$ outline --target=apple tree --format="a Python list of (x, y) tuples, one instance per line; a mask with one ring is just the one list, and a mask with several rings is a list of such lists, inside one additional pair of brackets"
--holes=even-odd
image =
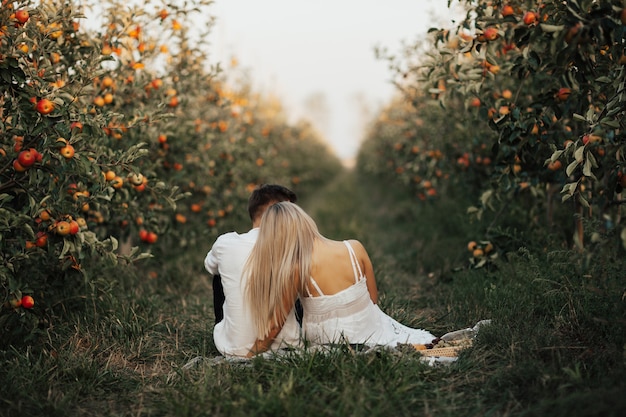
[[(1, 325), (3, 330), (16, 337), (4, 341), (28, 340), (37, 328), (47, 328), (54, 308), (71, 309), (88, 293), (106, 288), (114, 275), (110, 269), (137, 261), (143, 256), (139, 250), (119, 251), (119, 224), (132, 213), (147, 211), (158, 204), (170, 212), (181, 194), (173, 187), (141, 172), (152, 173), (152, 169), (138, 164), (148, 154), (144, 142), (121, 143), (122, 134), (135, 131), (165, 115), (166, 101), (158, 97), (153, 106), (143, 106), (140, 99), (122, 113), (115, 113), (117, 70), (126, 63), (114, 55), (125, 51), (123, 41), (128, 34), (127, 27), (109, 27), (118, 31), (116, 41), (110, 44), (85, 28), (81, 6), (69, 1), (36, 3), (29, 1), (12, 2), (3, 1), (0, 17), (0, 100), (2, 104), (0, 116), (0, 268)], [(151, 195), (150, 201), (134, 199), (132, 195), (139, 184), (147, 184)], [(140, 90), (128, 74), (123, 84), (124, 88)]]
[[(495, 209), (519, 203), (521, 189), (531, 189), (533, 198), (524, 202), (528, 213), (548, 212), (547, 224), (552, 224), (553, 201), (560, 193), (563, 206), (576, 221), (576, 229), (569, 241), (583, 248), (584, 218), (590, 219), (590, 235), (618, 232), (621, 216), (624, 163), (623, 117), (624, 107), (624, 4), (620, 1), (602, 1), (581, 0), (568, 2), (546, 1), (462, 1), (468, 13), (454, 28), (431, 30), (432, 46), (425, 55), (409, 47), (403, 58), (390, 58), (402, 89), (422, 88), (435, 93), (443, 106), (460, 101), (476, 107), (476, 123), (486, 124), (491, 130), (489, 146), (493, 168), (489, 186), (483, 189), (478, 205), (471, 210), (479, 215), (486, 209)], [(421, 65), (410, 65), (412, 59), (418, 55), (422, 59)]]

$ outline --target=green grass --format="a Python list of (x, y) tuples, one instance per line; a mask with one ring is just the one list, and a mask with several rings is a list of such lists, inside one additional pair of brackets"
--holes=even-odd
[[(468, 222), (464, 214), (465, 202), (447, 199), (425, 204), (406, 198), (400, 189), (348, 172), (317, 194), (302, 196), (302, 205), (314, 216), (324, 234), (335, 239), (356, 238), (364, 243), (374, 263), (384, 310), (405, 324), (428, 329), (438, 334), (474, 324), (478, 319), (491, 318), (494, 324), (480, 332), (475, 344), (452, 366), (431, 367), (423, 363), (415, 351), (381, 351), (357, 352), (340, 346), (324, 354), (315, 351), (291, 352), (273, 359), (256, 359), (247, 363), (212, 360), (219, 357), (212, 340), (212, 297), (208, 275), (202, 269), (202, 257), (211, 244), (167, 263), (139, 266), (137, 270), (115, 271), (117, 285), (84, 301), (82, 308), (56, 312), (42, 342), (29, 347), (21, 345), (0, 351), (0, 415), (63, 416), (408, 416), (620, 416), (626, 414), (625, 377), (626, 312), (623, 273), (625, 265), (623, 250), (606, 246), (584, 255), (564, 250), (548, 250), (541, 245), (511, 232), (516, 239), (489, 268), (469, 269), (466, 241), (480, 238), (486, 224)], [(182, 366), (198, 355), (209, 359), (188, 371)], [(147, 271), (157, 268), (160, 276), (150, 279)]]

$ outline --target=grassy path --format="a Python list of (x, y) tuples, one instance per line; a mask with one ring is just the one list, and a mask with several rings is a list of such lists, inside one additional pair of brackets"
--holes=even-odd
[[(356, 172), (348, 171), (317, 194), (306, 199), (303, 204), (317, 222), (322, 233), (329, 237), (338, 239), (355, 238), (363, 242), (373, 262), (381, 295), (381, 307), (407, 325), (427, 328), (438, 333), (443, 333), (455, 327), (468, 325), (468, 317), (453, 317), (451, 321), (442, 319), (449, 309), (441, 307), (442, 297), (446, 297), (438, 283), (452, 281), (453, 269), (468, 263), (464, 251), (468, 237), (477, 232), (478, 226), (467, 222), (464, 205), (454, 201), (441, 201), (434, 203), (423, 203), (407, 197), (404, 190), (378, 180), (360, 178)], [(480, 319), (478, 311), (472, 319)]]
[[(307, 351), (272, 360), (257, 359), (244, 363), (222, 361), (212, 342), (212, 294), (208, 275), (202, 268), (202, 253), (182, 260), (177, 273), (164, 273), (155, 279), (139, 267), (139, 278), (118, 276), (117, 287), (85, 301), (85, 307), (57, 321), (41, 349), (0, 351), (0, 415), (85, 416), (365, 416), (372, 417), (428, 415), (447, 416), (485, 415), (575, 417), (622, 415), (626, 408), (624, 377), (624, 332), (609, 323), (617, 317), (626, 322), (623, 304), (623, 284), (617, 277), (624, 270), (607, 262), (579, 276), (568, 253), (552, 253), (544, 259), (524, 251), (511, 255), (492, 272), (463, 269), (454, 273), (455, 267), (464, 263), (461, 249), (479, 226), (467, 224), (459, 202), (451, 200), (419, 205), (386, 184), (363, 180), (353, 172), (346, 172), (314, 195), (301, 196), (301, 204), (316, 220), (323, 235), (336, 239), (357, 238), (364, 243), (373, 261), (381, 295), (380, 308), (403, 323), (441, 333), (467, 325), (490, 314), (502, 324), (487, 332), (455, 366), (435, 368), (424, 365), (415, 351), (357, 354), (344, 348), (325, 354)], [(210, 359), (196, 368), (185, 370), (182, 366), (197, 355)], [(588, 290), (593, 275), (593, 292)]]
[(421, 275), (426, 275), (423, 266), (419, 265), (415, 256), (424, 244), (423, 236), (416, 232), (421, 226), (416, 222), (410, 204), (398, 204), (398, 200), (392, 195), (393, 191), (382, 184), (360, 182), (358, 175), (350, 171), (343, 174), (316, 195), (303, 203), (305, 207), (318, 223), (321, 232), (330, 238), (339, 239), (355, 238), (362, 241), (368, 250), (373, 261), (381, 285), (391, 288), (413, 281)]
[(419, 263), (417, 255), (420, 247), (424, 245), (423, 238), (415, 231), (421, 227), (415, 223), (411, 205), (394, 204), (401, 199), (394, 198), (393, 191), (382, 184), (359, 181), (358, 175), (352, 171), (348, 171), (314, 196), (302, 203), (317, 222), (322, 234), (334, 239), (358, 239), (364, 244), (373, 262), (381, 297), (380, 303), (383, 308), (397, 310), (395, 317), (408, 325), (433, 328), (433, 316), (428, 320), (424, 314), (428, 312), (420, 301), (422, 287), (429, 282), (428, 274)]

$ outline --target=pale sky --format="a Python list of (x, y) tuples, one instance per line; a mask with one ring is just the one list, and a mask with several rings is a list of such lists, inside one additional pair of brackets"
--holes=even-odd
[[(212, 52), (227, 67), (231, 57), (235, 57), (248, 75), (254, 90), (262, 94), (276, 94), (293, 122), (303, 117), (311, 120), (338, 156), (346, 160), (355, 157), (362, 137), (363, 123), (391, 98), (395, 91), (390, 82), (392, 75), (385, 62), (375, 58), (374, 46), (386, 47), (393, 52), (400, 52), (402, 42), (411, 42), (424, 36), (430, 27), (449, 27), (455, 13), (447, 8), (447, 0), (215, 0), (209, 11), (217, 20), (211, 36)], [(319, 112), (311, 112), (311, 102), (316, 103)]]

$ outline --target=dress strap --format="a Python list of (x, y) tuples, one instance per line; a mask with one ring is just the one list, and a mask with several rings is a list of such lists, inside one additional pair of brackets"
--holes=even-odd
[(344, 244), (347, 246), (349, 253), (352, 266), (355, 278), (355, 282), (358, 283), (363, 274), (361, 270), (360, 266), (358, 262), (358, 259), (352, 247), (349, 242), (344, 240)]
[[(318, 295), (323, 296), (324, 294), (321, 290), (319, 286), (312, 276), (309, 280), (309, 281), (313, 286), (318, 293)], [(311, 297), (313, 296), (310, 291), (307, 285), (306, 289), (309, 297)]]

